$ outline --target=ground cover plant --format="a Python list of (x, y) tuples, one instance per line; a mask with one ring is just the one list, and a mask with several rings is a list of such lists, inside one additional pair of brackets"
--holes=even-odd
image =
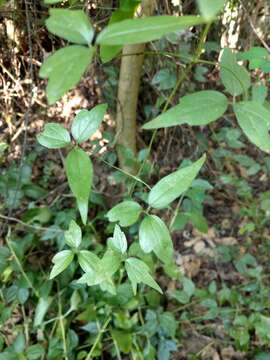
[(270, 63), (269, 39), (264, 15), (270, 13), (269, 3), (260, 0), (252, 15), (249, 1), (208, 0), (159, 2), (150, 0), (94, 1), (46, 1), (17, 4), (7, 1), (1, 3), (2, 16), (1, 39), (6, 49), (1, 61), (3, 92), (2, 121), (3, 133), (0, 144), (1, 233), (0, 244), (0, 359), (230, 359), (270, 359), (269, 268), (269, 235), (270, 109), (268, 98)]

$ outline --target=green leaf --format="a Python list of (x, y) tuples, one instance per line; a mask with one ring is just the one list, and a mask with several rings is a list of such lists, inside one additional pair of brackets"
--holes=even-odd
[(100, 264), (101, 268), (100, 271), (102, 272), (105, 279), (109, 280), (112, 275), (119, 269), (121, 262), (121, 255), (117, 252), (113, 251), (112, 249), (108, 249), (103, 256)]
[(96, 272), (92, 270), (84, 274), (77, 282), (79, 284), (85, 284), (85, 283), (89, 286), (100, 285), (103, 281), (104, 283), (104, 275), (101, 273)]
[(221, 68), (220, 73), (222, 82), (226, 89), (231, 95), (236, 96), (246, 93), (250, 86), (251, 85), (250, 76), (247, 70), (242, 66), (238, 65), (236, 60), (236, 56), (229, 48), (225, 48), (222, 53), (220, 66)]
[(158, 216), (154, 215), (147, 215), (142, 222), (139, 229), (139, 242), (142, 249), (145, 253), (150, 253), (148, 252), (154, 251), (158, 258), (160, 258), (164, 263), (168, 263), (172, 260), (173, 252), (173, 247), (171, 237), (169, 231), (164, 223)]
[(263, 151), (270, 153), (270, 138), (269, 134), (270, 126), (270, 111), (260, 103), (253, 101), (246, 101), (234, 104), (234, 111), (236, 115), (238, 123), (241, 128), (250, 141), (260, 148)]
[[(124, 20), (133, 17), (135, 9), (138, 5), (140, 1), (128, 1), (125, 5), (125, 1), (123, 2), (124, 1), (120, 2), (120, 8), (113, 12), (108, 25), (110, 25)], [(103, 63), (107, 62), (113, 59), (121, 50), (122, 46), (117, 46), (101, 45), (100, 48), (100, 56)]]
[(202, 16), (208, 21), (209, 21), (213, 20), (218, 13), (223, 7), (226, 1), (227, 0), (197, 0), (198, 2), (199, 9), (200, 11)]
[(88, 272), (99, 271), (100, 267), (100, 263), (101, 261), (97, 255), (87, 250), (81, 250), (78, 255), (78, 259), (80, 267), (84, 270), (83, 271), (87, 273)]
[(260, 47), (256, 46), (257, 47), (251, 47), (249, 50), (242, 53), (239, 53), (239, 60), (248, 60), (249, 62), (249, 69), (252, 70), (260, 68), (263, 71), (265, 71), (265, 67), (269, 67), (269, 62), (270, 58), (269, 53), (264, 47)]
[(267, 94), (268, 90), (267, 86), (263, 85), (264, 84), (261, 84), (257, 85), (253, 85), (252, 88), (252, 100), (255, 101), (260, 102), (262, 104), (264, 103), (267, 97)]
[(89, 157), (82, 149), (78, 148), (74, 148), (68, 155), (65, 163), (66, 167), (66, 171), (69, 185), (74, 196), (75, 196), (80, 213), (83, 224), (85, 225), (87, 221), (88, 205), (89, 197), (91, 189), (93, 173), (92, 163)]
[(104, 45), (119, 45), (143, 43), (150, 41), (159, 39), (165, 35), (177, 31), (196, 25), (203, 23), (203, 19), (201, 17), (191, 16), (182, 16), (178, 17), (164, 15), (166, 16), (155, 16), (151, 17), (126, 20), (108, 26), (97, 36), (97, 43)]
[(44, 4), (55, 4), (63, 1), (61, 0), (44, 0)]
[(121, 256), (113, 251), (108, 249), (101, 260), (93, 253), (89, 251), (85, 250), (80, 251), (78, 258), (81, 267), (86, 273), (78, 281), (78, 283), (86, 283), (90, 286), (97, 285), (101, 285), (102, 289), (114, 293), (114, 285), (111, 279), (111, 277), (118, 269), (121, 263)]
[(82, 238), (82, 232), (80, 226), (73, 220), (71, 220), (68, 231), (65, 231), (65, 241), (68, 245), (72, 247), (77, 248), (80, 246)]
[(88, 16), (81, 10), (57, 9), (50, 9), (49, 13), (50, 17), (46, 21), (46, 26), (48, 30), (52, 33), (69, 41), (73, 43), (82, 44), (90, 44), (92, 40), (94, 35), (94, 31), (89, 20)]
[(41, 325), (46, 314), (48, 310), (53, 299), (52, 297), (40, 297), (36, 306), (35, 310), (34, 323), (34, 327), (37, 327)]
[(40, 70), (39, 75), (42, 78), (47, 78), (49, 79), (46, 91), (49, 103), (52, 104), (58, 100), (69, 90), (77, 84), (90, 63), (94, 53), (94, 49), (78, 45), (72, 45), (58, 50), (44, 61)]
[(186, 277), (184, 277), (183, 280), (183, 288), (185, 293), (190, 297), (195, 293), (195, 285), (192, 280)]
[(205, 91), (201, 91), (185, 96), (181, 99), (180, 103), (154, 119), (146, 123), (142, 128), (145, 129), (154, 129), (179, 125), (186, 124), (193, 126), (206, 125), (222, 116), (228, 107), (228, 101), (225, 95), (216, 91), (207, 90)]
[(132, 201), (123, 201), (115, 206), (108, 212), (106, 216), (108, 217), (110, 222), (114, 222), (119, 221), (120, 225), (124, 227), (133, 225), (138, 219), (142, 210), (141, 206), (136, 202)]
[(96, 106), (90, 111), (85, 110), (81, 110), (76, 116), (73, 121), (71, 129), (71, 132), (74, 138), (77, 142), (79, 144), (87, 140), (96, 132), (102, 121), (104, 117), (107, 108), (107, 104), (101, 104)]
[(162, 290), (149, 273), (149, 267), (142, 261), (136, 258), (131, 257), (126, 260), (125, 265), (126, 270), (128, 275), (128, 277), (131, 282), (134, 294), (136, 294), (137, 290), (137, 284), (142, 283), (143, 283), (151, 287), (161, 293), (162, 293)]
[(56, 149), (66, 147), (69, 143), (70, 145), (70, 137), (69, 133), (64, 127), (57, 123), (49, 123), (45, 125), (44, 130), (42, 133), (37, 136), (37, 139), (40, 144), (50, 149)]
[(113, 237), (109, 239), (109, 243), (113, 249), (117, 250), (118, 251), (123, 254), (127, 251), (127, 240), (124, 232), (122, 232), (120, 227), (117, 225), (115, 225)]
[(63, 250), (55, 255), (52, 260), (53, 263), (55, 264), (52, 269), (50, 275), (50, 280), (52, 279), (65, 270), (73, 260), (74, 256), (73, 252), (70, 250)]
[(160, 326), (164, 333), (169, 337), (174, 338), (175, 336), (176, 330), (178, 326), (178, 325), (172, 312), (163, 312), (159, 317)]
[(41, 359), (45, 352), (45, 350), (40, 344), (36, 344), (28, 347), (26, 351), (27, 360), (36, 360)]
[(166, 207), (188, 189), (200, 170), (205, 161), (206, 157), (204, 154), (202, 157), (191, 165), (187, 166), (176, 171), (170, 174), (159, 181), (151, 190), (149, 194), (148, 200), (148, 204), (152, 207), (159, 209)]
[(132, 334), (127, 332), (128, 331), (122, 331), (114, 329), (113, 330), (112, 328), (111, 333), (113, 339), (116, 343), (120, 351), (126, 354), (128, 354), (131, 352), (132, 344)]

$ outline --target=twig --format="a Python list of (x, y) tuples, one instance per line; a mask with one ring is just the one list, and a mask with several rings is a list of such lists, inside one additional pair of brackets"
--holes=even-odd
[(250, 25), (251, 28), (254, 33), (258, 39), (269, 53), (270, 53), (270, 47), (266, 42), (258, 33), (251, 17), (249, 14), (248, 10), (247, 10), (242, 1), (243, 0), (240, 0), (240, 4), (241, 4), (244, 10), (245, 11), (249, 21)]
[[(31, 228), (35, 230), (46, 231), (50, 229), (50, 228), (38, 226), (32, 225), (24, 222), (18, 219), (13, 217), (7, 216), (0, 214), (0, 218), (6, 220), (6, 223), (11, 222), (15, 222), (22, 225), (23, 226)], [(55, 232), (64, 232), (61, 230), (55, 229)]]

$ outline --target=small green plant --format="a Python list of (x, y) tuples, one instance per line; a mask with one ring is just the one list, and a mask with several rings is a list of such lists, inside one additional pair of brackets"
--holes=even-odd
[[(107, 240), (107, 248), (101, 259), (92, 251), (80, 249), (82, 237), (82, 231), (78, 224), (72, 220), (68, 231), (65, 232), (65, 241), (69, 248), (56, 254), (52, 260), (54, 264), (50, 277), (52, 279), (66, 269), (72, 262), (75, 257), (84, 273), (77, 283), (84, 283), (90, 286), (99, 285), (101, 289), (116, 294), (113, 278), (114, 274), (119, 271), (123, 274), (122, 263), (132, 286), (135, 295), (138, 284), (143, 283), (162, 293), (162, 291), (150, 274), (150, 270), (148, 266), (143, 260), (133, 256), (128, 256), (128, 245), (125, 233), (121, 230), (120, 226), (116, 224), (114, 228), (113, 236)], [(166, 208), (172, 202), (188, 190), (206, 160), (204, 155), (199, 160), (164, 177), (149, 192), (145, 211), (139, 203), (131, 199), (121, 202), (108, 211), (107, 216), (108, 220), (113, 223), (119, 223), (122, 227), (129, 227), (135, 224), (143, 216), (139, 229), (138, 237), (141, 250), (146, 254), (153, 252), (160, 261), (166, 266), (173, 266), (173, 247), (170, 233), (165, 223), (157, 216), (149, 213), (151, 208), (156, 209)], [(100, 104), (90, 111), (82, 110), (74, 118), (71, 128), (71, 135), (76, 144), (70, 149), (65, 161), (65, 168), (69, 185), (74, 196), (81, 216), (82, 223), (86, 226), (88, 218), (88, 205), (93, 176), (93, 167), (89, 156), (79, 145), (88, 140), (98, 128), (103, 119), (106, 109), (106, 104)], [(37, 137), (40, 144), (50, 149), (58, 149), (72, 146), (70, 133), (63, 127), (55, 123), (49, 123), (45, 127), (43, 132)]]

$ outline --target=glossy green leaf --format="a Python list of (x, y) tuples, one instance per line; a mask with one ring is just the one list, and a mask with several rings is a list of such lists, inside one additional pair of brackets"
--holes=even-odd
[(136, 294), (137, 290), (137, 284), (142, 283), (143, 283), (153, 288), (162, 294), (162, 290), (149, 273), (149, 267), (142, 261), (136, 258), (130, 257), (125, 262), (125, 266), (128, 276), (128, 277), (131, 282), (134, 294)]
[(65, 270), (69, 265), (72, 261), (74, 256), (73, 252), (70, 250), (63, 250), (55, 255), (52, 260), (52, 261), (54, 264), (50, 274), (50, 279), (52, 279)]
[(66, 167), (66, 171), (69, 185), (74, 196), (75, 196), (80, 213), (81, 217), (83, 223), (86, 224), (87, 220), (88, 206), (89, 197), (91, 189), (93, 173), (93, 169), (91, 161), (89, 157), (82, 149), (78, 148), (74, 148), (68, 155), (65, 163)]
[(122, 232), (120, 227), (117, 225), (115, 225), (113, 237), (109, 239), (109, 245), (114, 249), (118, 251), (123, 254), (126, 252), (127, 248), (127, 240), (124, 232)]
[[(112, 14), (108, 25), (110, 25), (133, 17), (135, 10), (139, 3), (139, 1), (135, 0), (137, 1), (124, 1), (120, 2), (120, 8), (115, 11)], [(121, 51), (122, 47), (121, 45), (109, 46), (111, 45), (101, 45), (100, 48), (100, 56), (103, 63), (107, 62), (111, 60)]]
[(68, 245), (72, 247), (77, 248), (80, 246), (82, 238), (82, 232), (80, 226), (73, 220), (71, 220), (69, 227), (70, 228), (66, 231), (65, 232), (65, 241)]
[(133, 225), (138, 219), (142, 210), (141, 206), (136, 202), (132, 201), (123, 201), (115, 206), (108, 212), (106, 216), (108, 217), (110, 222), (115, 222), (119, 221), (119, 224), (124, 227)]
[(222, 53), (220, 65), (220, 72), (221, 80), (226, 89), (231, 95), (236, 96), (246, 93), (250, 86), (251, 85), (250, 76), (248, 72), (244, 67), (239, 65), (236, 60), (236, 56), (229, 48), (225, 48)]
[(108, 26), (97, 36), (97, 43), (104, 45), (118, 45), (131, 44), (144, 43), (150, 41), (159, 39), (165, 35), (177, 31), (196, 25), (203, 23), (203, 19), (201, 17), (191, 16), (183, 16), (177, 17), (164, 15), (166, 16), (155, 16), (151, 17), (126, 20)]
[(101, 261), (98, 256), (94, 253), (87, 250), (81, 250), (78, 255), (78, 259), (80, 267), (84, 270), (83, 271), (87, 273), (88, 272), (99, 271), (100, 269), (100, 265)]
[(74, 138), (79, 144), (87, 140), (96, 132), (100, 125), (104, 117), (107, 108), (107, 104), (99, 104), (89, 111), (85, 110), (81, 110), (76, 116), (73, 121), (71, 129), (71, 132)]
[(148, 200), (148, 204), (152, 207), (159, 209), (168, 206), (171, 202), (177, 198), (188, 189), (200, 170), (205, 161), (206, 157), (204, 154), (200, 159), (193, 163), (193, 164), (178, 170), (161, 179), (151, 190), (149, 194)]
[(168, 229), (165, 224), (158, 216), (154, 215), (147, 215), (142, 222), (139, 229), (139, 242), (142, 249), (145, 253), (150, 253), (148, 252), (154, 251), (157, 256), (161, 260), (165, 263), (169, 263), (172, 259), (173, 253), (173, 247), (171, 237)]
[(222, 116), (228, 107), (228, 101), (225, 95), (219, 92), (210, 90), (201, 91), (185, 96), (181, 99), (180, 103), (154, 119), (146, 123), (142, 128), (145, 129), (155, 129), (185, 124), (193, 126), (206, 125)]
[(52, 33), (69, 41), (73, 43), (82, 44), (90, 44), (92, 40), (94, 35), (94, 31), (89, 20), (88, 16), (81, 10), (57, 9), (50, 9), (49, 16), (45, 23), (48, 30)]
[(46, 89), (46, 93), (48, 98), (49, 104), (52, 104), (61, 98), (64, 94), (78, 83), (81, 77), (86, 70), (92, 59), (94, 53), (94, 49), (78, 45), (73, 45), (60, 49), (46, 59), (43, 63), (39, 73), (40, 77), (49, 79)]
[(262, 150), (270, 154), (270, 138), (269, 134), (270, 128), (270, 110), (265, 107), (260, 103), (255, 101), (245, 101), (240, 103), (236, 103), (234, 106), (234, 111), (236, 115), (238, 123), (241, 128), (250, 141), (260, 148)]
[(71, 141), (69, 133), (64, 127), (57, 123), (50, 123), (46, 124), (42, 133), (37, 136), (37, 139), (40, 144), (50, 149), (56, 149), (66, 147), (70, 142)]
[(226, 0), (197, 0), (199, 8), (200, 11), (202, 16), (207, 20), (210, 21), (214, 19), (215, 17), (224, 6)]

